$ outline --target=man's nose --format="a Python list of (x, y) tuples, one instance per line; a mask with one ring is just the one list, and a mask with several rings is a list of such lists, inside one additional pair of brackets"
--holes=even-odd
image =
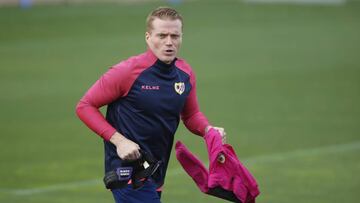
[(166, 45), (170, 46), (174, 44), (173, 43), (171, 37), (172, 36), (167, 36), (166, 41)]

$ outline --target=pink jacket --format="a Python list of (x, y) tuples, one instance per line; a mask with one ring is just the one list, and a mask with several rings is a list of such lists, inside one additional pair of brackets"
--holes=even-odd
[(193, 179), (202, 192), (211, 195), (231, 201), (245, 203), (255, 203), (255, 198), (260, 194), (256, 180), (238, 159), (231, 145), (227, 144), (222, 144), (221, 136), (216, 129), (210, 129), (208, 133), (204, 136), (207, 146), (209, 159), (210, 161), (209, 172), (205, 167), (203, 163), (186, 148), (186, 146), (179, 141), (176, 144), (176, 155), (178, 160), (184, 169)]

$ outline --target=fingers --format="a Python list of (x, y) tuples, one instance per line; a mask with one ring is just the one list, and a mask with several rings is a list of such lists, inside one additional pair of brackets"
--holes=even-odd
[(226, 133), (224, 129), (225, 128), (219, 127), (212, 127), (219, 132), (222, 137), (222, 143), (225, 144), (226, 142)]
[(140, 158), (141, 156), (141, 155), (138, 149), (136, 150), (135, 150), (131, 152), (130, 152), (122, 158), (123, 160), (130, 161), (136, 160)]
[(206, 125), (205, 132), (205, 133), (209, 133), (207, 132), (212, 128), (214, 127), (210, 125), (208, 125), (207, 127)]
[(121, 160), (131, 161), (139, 159), (141, 156), (140, 149), (139, 145), (135, 143), (130, 140), (126, 139), (121, 144), (116, 146), (117, 150), (117, 153)]
[(226, 144), (227, 140), (226, 142), (226, 136), (223, 136), (222, 139), (222, 143), (225, 144)]

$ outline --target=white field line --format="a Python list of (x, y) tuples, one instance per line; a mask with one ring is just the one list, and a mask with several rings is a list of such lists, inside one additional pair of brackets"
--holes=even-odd
[[(88, 180), (78, 181), (60, 184), (56, 184), (42, 187), (27, 189), (18, 189), (8, 190), (10, 189), (3, 190), (6, 192), (17, 196), (26, 195), (30, 195), (44, 193), (56, 191), (66, 189), (75, 189), (80, 187), (84, 187), (88, 186), (97, 185), (101, 183), (101, 180), (97, 179), (91, 179), (93, 180)], [(2, 190), (0, 190), (0, 191), (4, 191)]]
[[(259, 163), (268, 163), (286, 161), (286, 160), (315, 155), (322, 155), (333, 154), (352, 151), (360, 149), (360, 141), (351, 143), (335, 145), (322, 147), (310, 149), (304, 149), (286, 152), (252, 157), (245, 159), (240, 159), (245, 165), (249, 165)], [(81, 187), (85, 187), (97, 185), (103, 184), (102, 183), (101, 179), (97, 178), (97, 179), (78, 181), (60, 184), (57, 184), (41, 187), (26, 189), (12, 189), (0, 188), (0, 194), (3, 193), (18, 196), (39, 194), (57, 191), (59, 190), (74, 189)], [(168, 171), (167, 176), (176, 176), (186, 172), (180, 167)], [(209, 165), (206, 162), (205, 165)]]

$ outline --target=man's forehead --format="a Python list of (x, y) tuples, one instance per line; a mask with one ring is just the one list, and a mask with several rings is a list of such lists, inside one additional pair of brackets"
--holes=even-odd
[(156, 29), (158, 30), (153, 30), (152, 33), (157, 34), (163, 34), (167, 35), (172, 34), (181, 35), (182, 33), (180, 29), (180, 31), (176, 30), (170, 30), (166, 29), (162, 30)]
[(181, 33), (182, 31), (182, 24), (180, 20), (176, 19), (177, 20), (165, 19), (164, 20), (162, 19), (156, 18), (152, 23), (152, 31), (157, 32), (172, 32)]

